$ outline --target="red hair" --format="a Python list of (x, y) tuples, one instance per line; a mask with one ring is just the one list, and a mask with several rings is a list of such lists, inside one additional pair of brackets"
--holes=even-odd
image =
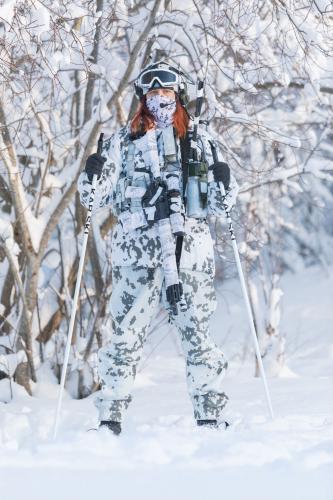
[[(135, 114), (131, 122), (131, 130), (133, 134), (144, 133), (153, 127), (155, 122), (153, 116), (148, 109), (146, 105), (146, 94), (141, 100), (138, 109)], [(189, 121), (189, 117), (186, 111), (180, 102), (177, 94), (175, 94), (176, 98), (176, 109), (173, 118), (173, 125), (176, 131), (177, 137), (184, 137), (188, 128)]]

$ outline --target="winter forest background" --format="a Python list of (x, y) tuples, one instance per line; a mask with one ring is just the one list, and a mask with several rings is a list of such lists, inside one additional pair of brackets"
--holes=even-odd
[[(108, 1), (104, 0), (73, 2), (69, 0), (37, 1), (1, 0), (0, 5), (0, 123), (0, 378), (14, 379), (31, 393), (42, 363), (48, 363), (56, 376), (60, 376), (78, 264), (85, 211), (79, 202), (75, 183), (88, 155), (95, 151), (98, 135), (103, 130), (107, 137), (132, 116), (138, 104), (133, 92), (133, 82), (142, 67), (149, 62), (168, 57), (185, 69), (193, 78), (204, 77), (206, 97), (204, 115), (241, 187), (233, 218), (265, 363), (270, 375), (277, 375), (284, 366), (288, 337), (280, 327), (283, 287), (280, 280), (284, 273), (318, 265), (326, 269), (332, 261), (333, 222), (333, 146), (333, 6), (327, 0), (198, 0)], [(112, 290), (109, 256), (110, 242), (109, 231), (114, 221), (106, 209), (94, 218), (90, 238), (71, 355), (68, 388), (74, 398), (85, 397), (97, 389), (96, 351), (111, 333), (107, 302)], [(225, 221), (210, 220), (216, 241), (217, 286), (235, 276), (235, 266)], [(253, 375), (256, 370), (253, 356)]]
[[(206, 97), (204, 114), (241, 186), (238, 204), (233, 216), (264, 358), (274, 373), (284, 365), (284, 351), (288, 339), (279, 327), (282, 289), (279, 281), (284, 272), (316, 264), (327, 266), (331, 259), (333, 194), (332, 181), (333, 157), (332, 139), (333, 99), (333, 6), (326, 0), (272, 1), (235, 0), (225, 1), (117, 1), (49, 2), (4, 0), (0, 8), (0, 53), (1, 75), (0, 117), (1, 126), (0, 149), (0, 353), (0, 376), (13, 378), (31, 393), (31, 382), (37, 382), (36, 371), (43, 361), (49, 362), (58, 378), (60, 373), (79, 258), (85, 209), (79, 203), (76, 182), (87, 156), (95, 151), (98, 134), (103, 130), (108, 137), (132, 115), (138, 104), (133, 92), (133, 80), (147, 62), (169, 57), (194, 78), (204, 77)], [(85, 397), (97, 388), (96, 351), (110, 332), (107, 303), (112, 287), (108, 257), (112, 216), (106, 211), (95, 218), (90, 237), (71, 360), (70, 386), (74, 397)], [(235, 273), (227, 231), (223, 223), (212, 222), (216, 230), (218, 281), (222, 282)]]
[[(333, 411), (332, 380), (333, 266), (332, 257), (333, 229), (333, 6), (330, 0), (82, 0), (0, 0), (0, 492), (2, 500), (44, 500), (104, 498), (106, 492), (121, 500), (221, 499), (240, 500), (332, 500), (333, 487)], [(230, 362), (224, 388), (230, 397), (225, 418), (232, 424), (226, 432), (196, 427), (187, 395), (180, 341), (162, 309), (153, 321), (136, 379), (131, 406), (120, 438), (87, 431), (98, 424), (93, 402), (98, 385), (96, 365), (98, 349), (112, 334), (108, 303), (112, 288), (110, 261), (110, 230), (114, 222), (106, 208), (93, 216), (57, 441), (51, 439), (86, 213), (77, 195), (77, 180), (88, 155), (95, 151), (100, 131), (109, 136), (132, 117), (138, 103), (132, 88), (136, 76), (147, 63), (169, 57), (194, 78), (205, 78), (204, 118), (241, 186), (238, 201), (232, 216), (276, 417), (269, 419), (225, 219), (210, 219), (210, 227), (216, 243), (216, 286), (218, 308), (212, 319), (211, 334)], [(196, 88), (189, 89), (194, 100)]]

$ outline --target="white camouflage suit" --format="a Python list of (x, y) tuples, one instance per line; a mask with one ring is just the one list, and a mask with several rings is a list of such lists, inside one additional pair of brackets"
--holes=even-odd
[[(98, 358), (101, 389), (95, 401), (99, 411), (99, 419), (121, 422), (131, 399), (132, 387), (149, 325), (161, 303), (168, 309), (163, 278), (160, 240), (155, 226), (138, 228), (126, 234), (119, 220), (112, 229), (112, 293), (109, 306), (112, 320), (113, 332), (111, 340), (99, 350)], [(187, 308), (174, 316), (169, 309), (169, 320), (174, 323), (179, 333), (186, 361), (188, 390), (193, 406), (195, 419), (219, 420), (228, 398), (222, 389), (227, 363), (223, 353), (211, 339), (209, 331), (209, 320), (216, 307), (216, 298), (213, 283), (215, 271), (213, 244), (207, 220), (190, 218), (185, 215), (185, 232), (179, 270)], [(127, 182), (128, 127), (124, 127), (104, 142), (102, 155), (107, 158), (97, 187), (94, 208), (109, 206), (113, 213), (119, 216), (116, 209), (117, 189), (122, 182)], [(225, 217), (221, 193), (210, 172), (206, 213)], [(145, 157), (143, 137), (134, 141), (134, 166), (148, 166), (149, 160)], [(81, 172), (78, 185), (82, 205), (87, 207), (91, 187), (86, 172)], [(210, 166), (214, 163), (207, 132), (199, 129), (200, 149)], [(235, 179), (231, 174), (231, 183), (225, 201), (230, 207), (234, 204), (238, 189)], [(163, 176), (163, 139), (161, 130), (157, 128), (156, 135), (161, 171)], [(180, 146), (177, 138), (177, 152), (180, 160)], [(217, 148), (219, 162), (223, 160), (220, 152)]]

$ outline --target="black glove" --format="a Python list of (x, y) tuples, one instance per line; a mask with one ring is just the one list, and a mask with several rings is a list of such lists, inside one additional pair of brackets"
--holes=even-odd
[(92, 183), (93, 176), (96, 174), (99, 180), (104, 164), (106, 160), (106, 158), (96, 152), (88, 157), (86, 162), (85, 169), (86, 172), (90, 183), (91, 181)]
[(216, 162), (218, 163), (214, 163), (212, 167), (213, 171), (214, 179), (217, 182), (222, 182), (226, 191), (228, 190), (230, 183), (230, 169), (228, 165), (224, 162)]

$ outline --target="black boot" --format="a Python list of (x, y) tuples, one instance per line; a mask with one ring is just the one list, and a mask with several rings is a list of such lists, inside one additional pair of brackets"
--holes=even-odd
[(110, 420), (105, 420), (100, 422), (99, 427), (100, 428), (106, 427), (116, 435), (119, 435), (121, 432), (121, 423), (119, 422), (114, 421)]
[(221, 422), (218, 423), (217, 420), (197, 420), (197, 424), (198, 426), (202, 426), (210, 428), (214, 428), (217, 429), (223, 427), (223, 425), (226, 430), (228, 428), (230, 424), (229, 423), (225, 421)]

